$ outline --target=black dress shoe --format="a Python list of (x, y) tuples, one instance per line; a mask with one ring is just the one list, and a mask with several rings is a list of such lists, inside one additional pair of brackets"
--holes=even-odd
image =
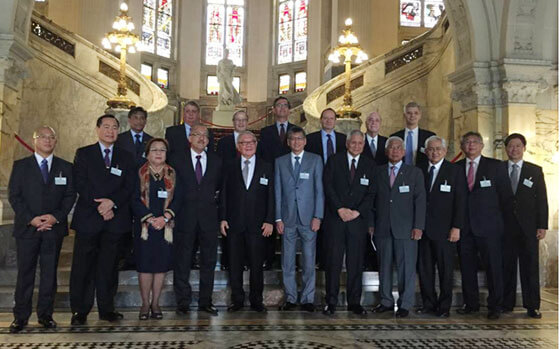
[(76, 326), (80, 326), (85, 325), (85, 324), (87, 320), (87, 314), (79, 313), (74, 313), (71, 318), (71, 325)]
[(123, 319), (124, 315), (115, 311), (114, 311), (112, 312), (111, 312), (99, 314), (99, 319), (102, 320), (111, 322), (115, 322)]
[(393, 312), (395, 310), (391, 307), (388, 307), (381, 304), (378, 305), (372, 309), (372, 312), (377, 313)]
[(17, 333), (24, 329), (24, 328), (27, 324), (27, 320), (21, 320), (15, 319), (11, 324), (9, 328), (10, 333)]
[(57, 326), (57, 324), (52, 317), (53, 316), (45, 316), (38, 319), (38, 323), (44, 327), (45, 328), (56, 328)]
[(504, 313), (511, 313), (513, 312), (513, 308), (505, 307), (507, 308), (502, 308), (501, 312)]
[(190, 308), (187, 306), (180, 306), (176, 308), (176, 313), (180, 315), (186, 315), (190, 312)]
[(349, 305), (347, 308), (348, 311), (352, 311), (354, 314), (359, 315), (366, 315), (367, 313), (367, 311), (362, 306), (358, 304), (359, 305)]
[(409, 310), (401, 308), (399, 308), (396, 313), (395, 316), (398, 318), (404, 318), (408, 316), (409, 314)]
[(443, 318), (449, 318), (450, 316), (450, 314), (449, 310), (439, 310), (436, 312), (436, 316)]
[(263, 264), (263, 270), (268, 271), (272, 269), (272, 263), (268, 261), (265, 261)]
[(435, 312), (435, 310), (431, 308), (420, 307), (415, 310), (415, 313), (420, 314), (434, 314)]
[(463, 307), (456, 310), (457, 313), (462, 315), (466, 315), (476, 313), (480, 310), (478, 308), (474, 308), (467, 305), (463, 306)]
[(539, 319), (543, 318), (541, 312), (537, 309), (528, 309), (527, 311), (527, 315), (532, 318)]
[(336, 305), (332, 304), (329, 304), (325, 306), (322, 312), (325, 315), (333, 315), (335, 313), (336, 309)]
[(306, 304), (302, 304), (300, 308), (301, 308), (301, 310), (308, 312), (313, 312), (315, 311), (315, 307), (314, 304), (310, 303), (304, 303)]
[(261, 313), (265, 313), (267, 312), (267, 308), (261, 303), (262, 304), (251, 305), (250, 308), (252, 310)]
[(487, 315), (487, 319), (491, 320), (495, 320), (499, 319), (501, 315), (501, 311), (494, 310), (490, 310)]
[(232, 303), (227, 309), (228, 312), (236, 312), (242, 309), (245, 306), (241, 303)]
[(218, 314), (218, 309), (211, 304), (209, 305), (203, 306), (199, 306), (198, 309), (198, 311), (202, 311), (207, 313), (213, 316), (217, 316)]
[(297, 305), (293, 303), (289, 302), (287, 302), (285, 303), (279, 307), (279, 310), (282, 311), (288, 311), (293, 310), (297, 308)]

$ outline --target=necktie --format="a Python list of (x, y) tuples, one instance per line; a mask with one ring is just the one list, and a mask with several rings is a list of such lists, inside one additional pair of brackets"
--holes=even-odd
[(430, 166), (429, 172), (428, 175), (428, 180), (426, 184), (426, 188), (427, 192), (429, 192), (431, 191), (433, 179), (435, 166)]
[(350, 177), (351, 181), (353, 181), (355, 176), (356, 168), (355, 162), (356, 164), (356, 159), (352, 159), (352, 161), (350, 171)]
[(515, 195), (518, 185), (519, 177), (518, 166), (517, 164), (513, 164), (510, 176), (512, 190)]
[(44, 158), (41, 162), (41, 164), (40, 168), (44, 183), (46, 184), (48, 180), (48, 161), (45, 159)]
[(281, 124), (280, 125), (280, 132), (279, 134), (281, 142), (282, 143), (284, 144), (285, 143), (286, 133), (285, 127), (283, 123)]
[(390, 181), (390, 187), (392, 188), (394, 184), (396, 177), (395, 171), (396, 167), (396, 166), (391, 166)]
[(201, 181), (203, 176), (202, 169), (202, 165), (200, 159), (201, 159), (201, 155), (197, 155), (196, 158), (197, 160), (195, 170), (196, 179), (198, 184), (200, 184)]
[(375, 144), (374, 139), (372, 139), (370, 145), (371, 150), (373, 157), (374, 159), (376, 155), (376, 148)]
[(474, 161), (470, 161), (467, 175), (467, 179), (468, 187), (469, 191), (472, 191), (474, 187), (475, 178), (474, 169)]
[(135, 140), (136, 154), (139, 155), (142, 153), (142, 143), (140, 139), (140, 134), (135, 134)]
[(406, 140), (405, 157), (405, 164), (410, 165), (414, 164), (413, 163), (413, 148), (412, 144), (413, 138), (413, 132), (409, 130), (407, 136)]
[(104, 160), (106, 168), (109, 168), (111, 164), (111, 160), (109, 156), (109, 155), (111, 151), (110, 149), (105, 149), (104, 152), (105, 153)]
[(249, 167), (250, 161), (248, 160), (244, 160), (244, 165), (242, 170), (242, 174), (246, 189), (247, 187), (248, 189), (248, 185)]
[(334, 147), (332, 139), (330, 134), (327, 134), (327, 148), (326, 146), (327, 154), (327, 158), (329, 158), (334, 152)]
[(300, 168), (301, 165), (299, 161), (300, 157), (299, 156), (295, 156), (294, 158), (295, 160), (293, 172), (294, 178), (297, 180), (299, 178)]

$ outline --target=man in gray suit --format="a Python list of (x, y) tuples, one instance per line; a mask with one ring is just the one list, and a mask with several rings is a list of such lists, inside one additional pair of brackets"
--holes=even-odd
[(302, 279), (301, 308), (306, 311), (314, 312), (315, 276), (316, 233), (319, 230), (324, 211), (324, 197), (322, 181), (323, 163), (321, 156), (308, 152), (303, 152), (306, 144), (306, 135), (302, 128), (294, 126), (287, 132), (287, 139), (291, 152), (276, 159), (275, 164), (275, 215), (277, 232), (282, 235), (282, 264), (285, 293), (285, 302), (279, 310), (291, 310), (296, 308), (297, 298), (297, 288), (295, 263), (296, 253), (296, 244), (299, 237), (302, 247), (302, 266), (303, 270)]
[(414, 304), (418, 243), (425, 225), (426, 197), (423, 174), (419, 168), (404, 164), (402, 160), (405, 154), (404, 143), (400, 137), (392, 136), (386, 142), (386, 152), (389, 162), (385, 165), (376, 167), (374, 191), (374, 214), (373, 227), (370, 231), (378, 250), (379, 264), (381, 303), (373, 309), (376, 314), (394, 310), (394, 300), (392, 294), (392, 269), (394, 260), (397, 267), (399, 295), (397, 317), (406, 317)]

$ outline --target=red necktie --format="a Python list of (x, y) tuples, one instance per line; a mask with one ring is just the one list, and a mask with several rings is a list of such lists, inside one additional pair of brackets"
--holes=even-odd
[(469, 191), (472, 191), (474, 187), (475, 178), (474, 171), (474, 161), (470, 161), (468, 171), (467, 177), (468, 187)]

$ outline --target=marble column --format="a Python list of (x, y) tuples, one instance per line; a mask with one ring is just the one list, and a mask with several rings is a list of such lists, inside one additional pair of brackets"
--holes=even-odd
[(271, 36), (272, 7), (274, 3), (270, 0), (249, 0), (247, 6), (248, 15), (246, 28), (248, 28), (246, 49), (247, 91), (247, 102), (266, 102), (268, 94), (268, 81), (271, 59), (270, 54), (272, 51)]

